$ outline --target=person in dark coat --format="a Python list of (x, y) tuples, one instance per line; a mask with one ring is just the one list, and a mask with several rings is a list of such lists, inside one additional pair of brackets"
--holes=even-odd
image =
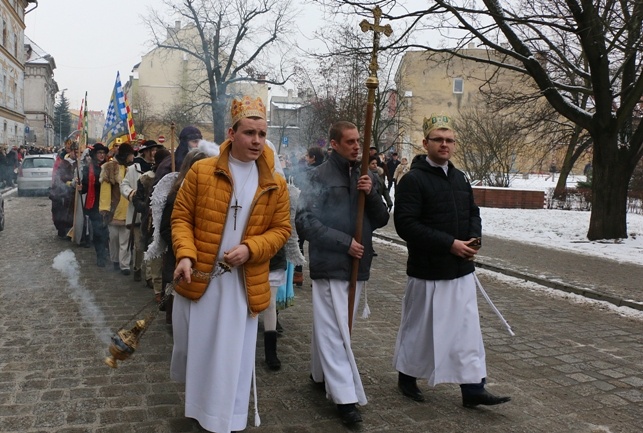
[[(175, 170), (179, 170), (185, 157), (190, 150), (198, 147), (200, 140), (203, 138), (200, 130), (196, 127), (191, 125), (183, 128), (179, 135), (179, 144), (174, 153)], [(172, 171), (172, 161), (170, 157), (162, 162), (156, 170), (156, 183), (166, 175)]]
[(395, 179), (394, 175), (397, 168), (401, 163), (398, 157), (398, 152), (392, 152), (390, 159), (386, 162), (387, 170), (387, 179), (388, 185), (387, 187), (389, 191), (394, 184), (395, 183)]
[[(360, 135), (355, 125), (349, 122), (342, 121), (334, 124), (329, 131), (330, 144), (333, 150), (327, 161), (311, 171), (307, 184), (302, 191), (296, 217), (297, 232), (309, 242), (310, 271), (313, 287), (313, 323), (311, 377), (315, 383), (325, 382), (327, 396), (336, 404), (341, 421), (348, 425), (362, 422), (362, 417), (355, 404), (365, 405), (367, 401), (351, 347), (348, 317), (349, 287), (354, 259), (359, 259), (355, 297), (354, 318), (360, 293), (365, 283), (369, 278), (372, 259), (372, 231), (388, 223), (389, 215), (385, 205), (373, 187), (372, 176), (360, 174)], [(358, 199), (360, 194), (366, 194), (361, 244), (354, 239), (357, 223)]]
[(479, 208), (475, 203), (472, 188), (463, 172), (457, 169), (450, 160), (457, 146), (451, 117), (433, 114), (423, 122), (423, 146), (427, 153), (414, 158), (410, 171), (401, 180), (396, 193), (395, 228), (400, 237), (407, 242), (408, 256), (406, 271), (408, 275), (393, 363), (398, 373), (398, 387), (403, 395), (415, 401), (423, 401), (424, 397), (417, 385), (417, 378), (425, 379), (431, 387), (441, 383), (460, 383), (463, 406), (494, 405), (508, 402), (511, 397), (498, 397), (486, 391), (486, 363), (477, 303), (474, 258), (479, 248), (482, 225)]
[(101, 166), (105, 162), (108, 148), (101, 143), (96, 143), (92, 147), (89, 153), (91, 161), (83, 167), (82, 184), (81, 194), (86, 194), (83, 211), (88, 218), (90, 223), (94, 246), (97, 258), (97, 267), (105, 267), (108, 259), (109, 232), (99, 212), (100, 194), (100, 180)]
[(62, 159), (59, 163), (54, 175), (49, 197), (52, 202), (52, 218), (57, 231), (58, 237), (62, 239), (70, 239), (68, 233), (72, 227), (74, 222), (74, 205), (76, 181), (75, 165), (77, 161), (76, 151), (69, 151)]
[[(323, 163), (326, 159), (323, 150), (318, 146), (312, 146), (306, 151), (305, 160), (306, 165), (304, 169), (300, 169), (295, 180), (295, 185), (302, 190), (306, 187), (306, 179), (309, 174), (308, 172)], [(299, 287), (303, 286), (303, 268), (300, 264), (294, 267), (293, 284)], [(301, 235), (299, 238), (299, 247), (303, 255), (304, 239)]]

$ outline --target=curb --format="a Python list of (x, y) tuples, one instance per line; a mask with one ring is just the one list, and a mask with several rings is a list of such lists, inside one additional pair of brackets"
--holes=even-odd
[[(496, 272), (513, 277), (536, 283), (552, 289), (574, 294), (590, 299), (607, 302), (619, 307), (628, 307), (639, 311), (643, 311), (643, 303), (632, 300), (627, 300), (588, 289), (566, 283), (552, 281), (538, 276), (508, 268), (495, 265), (485, 261), (484, 259), (476, 258), (476, 266), (480, 268)], [(373, 237), (394, 243), (402, 246), (406, 246), (406, 242), (398, 238), (378, 233), (373, 233)]]
[(12, 195), (17, 192), (17, 187), (12, 187), (8, 188), (4, 188), (0, 190), (0, 195), (4, 196), (2, 197), (7, 197)]

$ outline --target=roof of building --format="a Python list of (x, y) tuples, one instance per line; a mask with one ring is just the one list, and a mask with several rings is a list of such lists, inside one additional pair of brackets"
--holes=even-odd
[(24, 37), (25, 41), (25, 45), (29, 45), (31, 49), (31, 53), (29, 57), (26, 62), (28, 64), (49, 64), (53, 70), (56, 67), (54, 58), (43, 49), (26, 35)]
[(276, 107), (287, 110), (295, 110), (303, 105), (304, 105), (304, 100), (295, 96), (274, 96), (270, 99), (270, 103)]
[(296, 110), (304, 106), (305, 105), (301, 102), (275, 102), (273, 97), (271, 101), (271, 105), (278, 109), (291, 110)]

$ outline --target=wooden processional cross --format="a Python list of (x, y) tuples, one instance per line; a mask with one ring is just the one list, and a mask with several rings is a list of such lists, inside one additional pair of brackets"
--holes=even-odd
[[(365, 84), (368, 89), (368, 95), (367, 104), (360, 176), (368, 175), (369, 155), (369, 151), (372, 134), (373, 115), (375, 95), (375, 91), (379, 84), (377, 77), (378, 63), (377, 58), (377, 54), (379, 47), (380, 34), (382, 33), (388, 37), (392, 34), (392, 28), (388, 24), (384, 26), (380, 25), (382, 14), (381, 7), (377, 6), (373, 9), (374, 21), (373, 25), (365, 19), (360, 23), (360, 27), (363, 32), (373, 31), (373, 46), (370, 64), (370, 75), (367, 79)], [(353, 315), (355, 300), (356, 288), (359, 264), (360, 259), (354, 258), (352, 264), (351, 278), (349, 284), (348, 309), (348, 317), (349, 333), (352, 329)], [(356, 242), (362, 244), (362, 236), (365, 201), (365, 195), (363, 191), (359, 195), (358, 202), (356, 228), (354, 238)]]
[(381, 7), (377, 6), (373, 9), (374, 21), (373, 25), (365, 19), (359, 24), (362, 31), (366, 32), (370, 30), (374, 31), (373, 38), (373, 47), (369, 69), (372, 77), (376, 77), (379, 68), (377, 58), (377, 52), (379, 48), (380, 33), (384, 33), (388, 38), (392, 33), (392, 29), (390, 25), (381, 26), (380, 22), (382, 15)]

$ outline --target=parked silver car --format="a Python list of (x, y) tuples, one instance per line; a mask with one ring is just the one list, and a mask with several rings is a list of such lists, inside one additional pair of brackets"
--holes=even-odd
[(52, 184), (53, 170), (56, 154), (45, 154), (37, 155), (27, 155), (23, 160), (18, 172), (17, 182), (18, 192), (18, 196), (23, 196), (27, 193), (39, 192), (44, 193), (48, 192)]

